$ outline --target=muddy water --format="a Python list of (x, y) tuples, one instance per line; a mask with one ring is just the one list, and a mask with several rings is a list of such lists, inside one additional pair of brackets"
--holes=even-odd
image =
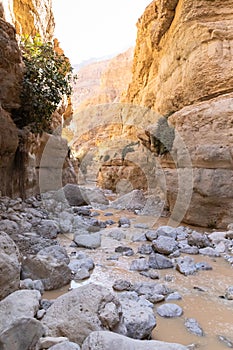
[[(192, 256), (196, 262), (203, 261), (207, 262), (212, 266), (213, 270), (209, 271), (200, 271), (196, 274), (192, 276), (184, 276), (174, 269), (158, 270), (160, 276), (159, 283), (164, 283), (172, 289), (179, 292), (182, 296), (182, 300), (176, 301), (170, 301), (179, 305), (183, 308), (183, 315), (179, 318), (171, 319), (163, 318), (157, 315), (157, 325), (152, 334), (153, 339), (184, 344), (198, 344), (198, 349), (209, 350), (223, 350), (228, 348), (226, 344), (219, 341), (218, 336), (223, 336), (233, 340), (233, 301), (229, 301), (221, 298), (225, 293), (226, 288), (233, 284), (233, 269), (230, 264), (222, 258), (213, 258), (198, 255)], [(53, 299), (60, 295), (66, 293), (70, 288), (76, 288), (84, 284), (92, 282), (99, 283), (111, 289), (113, 284), (116, 279), (125, 279), (133, 283), (138, 281), (153, 282), (153, 281), (141, 275), (137, 272), (129, 271), (131, 261), (139, 256), (139, 254), (129, 257), (120, 257), (119, 260), (108, 260), (109, 257), (115, 255), (114, 251), (116, 246), (123, 245), (131, 246), (136, 254), (138, 247), (144, 242), (130, 242), (132, 231), (127, 228), (127, 239), (120, 242), (111, 239), (107, 237), (102, 237), (102, 244), (100, 249), (86, 251), (87, 255), (93, 258), (95, 263), (95, 267), (89, 279), (80, 283), (75, 283), (73, 280), (70, 285), (63, 288), (58, 291), (48, 292), (44, 294), (45, 298)], [(131, 220), (132, 226), (137, 223), (147, 223), (150, 228), (160, 226), (166, 224), (167, 219), (163, 218), (156, 220), (152, 217), (138, 216), (131, 213), (114, 211), (114, 216), (110, 218), (116, 221), (123, 216), (128, 216)], [(185, 327), (184, 322), (186, 318), (195, 318), (198, 322), (204, 331), (205, 335), (201, 337), (196, 336), (188, 332)], [(70, 243), (73, 235), (59, 236), (60, 243), (67, 248), (68, 252), (83, 250), (79, 248), (70, 248)], [(98, 219), (107, 220), (105, 216), (100, 215)], [(204, 230), (196, 228), (200, 232)], [(156, 308), (157, 304), (154, 308), (156, 314)]]

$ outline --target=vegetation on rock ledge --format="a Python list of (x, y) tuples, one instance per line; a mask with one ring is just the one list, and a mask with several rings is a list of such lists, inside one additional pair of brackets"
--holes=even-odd
[(58, 106), (64, 95), (70, 96), (72, 91), (71, 82), (73, 78), (72, 71), (73, 70), (68, 60), (63, 54), (57, 53), (54, 49), (53, 43), (49, 42), (43, 43), (39, 35), (32, 37), (22, 38), (20, 46), (22, 53), (23, 61), (25, 65), (25, 70), (22, 87), (21, 96), (21, 106), (14, 114), (14, 119), (17, 126), (21, 128), (29, 125), (30, 130), (35, 133), (39, 133), (43, 131), (51, 132), (51, 122), (52, 114)]

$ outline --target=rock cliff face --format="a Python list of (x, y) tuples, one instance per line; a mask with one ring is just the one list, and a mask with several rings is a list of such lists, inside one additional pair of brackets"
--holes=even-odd
[[(168, 123), (175, 128), (175, 139), (170, 156), (162, 156), (158, 158), (166, 176), (167, 185), (166, 189), (168, 205), (172, 212), (177, 201), (177, 195), (179, 191), (178, 174), (184, 174), (183, 181), (187, 185), (184, 191), (191, 198), (190, 206), (183, 207), (184, 196), (179, 199), (180, 210), (185, 213), (184, 221), (188, 223), (212, 227), (224, 227), (232, 221), (233, 211), (233, 194), (232, 190), (233, 178), (232, 138), (233, 132), (233, 64), (232, 58), (233, 48), (233, 21), (232, 2), (228, 0), (203, 1), (199, 0), (154, 0), (147, 8), (138, 22), (138, 34), (133, 67), (133, 78), (128, 90), (125, 102), (150, 107), (157, 113), (168, 116)], [(149, 146), (149, 134), (145, 132), (141, 137)], [(185, 178), (185, 172), (192, 170), (192, 176)], [(190, 157), (184, 156), (185, 151)], [(184, 140), (182, 146), (180, 140)]]
[(72, 99), (74, 109), (76, 112), (80, 112), (85, 108), (94, 105), (102, 104), (106, 103), (119, 102), (121, 97), (126, 91), (131, 80), (132, 76), (132, 72), (133, 48), (129, 48), (126, 52), (122, 53), (111, 59), (90, 64), (81, 68), (77, 75), (78, 79), (76, 84), (74, 86), (74, 93)]
[[(12, 110), (20, 106), (20, 93), (24, 67), (22, 61), (21, 55), (16, 38), (16, 34), (34, 34), (39, 32), (43, 40), (51, 40), (53, 36), (54, 24), (54, 20), (51, 8), (52, 0), (37, 1), (17, 0), (16, 1), (4, 0), (0, 5), (0, 77), (1, 81), (0, 98), (0, 189), (1, 195), (19, 196), (17, 195), (25, 196), (39, 192), (39, 181), (40, 177), (44, 179), (49, 177), (53, 178), (53, 174), (49, 174), (52, 170), (57, 177), (59, 173), (59, 180), (52, 183), (54, 187), (58, 186), (67, 179), (62, 178), (62, 167), (69, 168), (71, 165), (66, 157), (67, 151), (67, 144), (58, 136), (49, 136), (45, 134), (41, 137), (32, 135), (25, 130), (18, 130), (11, 117)], [(61, 106), (54, 116), (54, 125), (56, 128), (61, 125), (62, 115), (65, 111), (65, 106)], [(44, 152), (50, 155), (50, 164), (41, 165), (40, 161)], [(56, 140), (57, 147), (51, 145), (51, 150), (48, 152), (48, 139)], [(63, 163), (55, 161), (63, 155)], [(66, 176), (70, 178), (70, 174), (65, 170)], [(38, 172), (41, 173), (38, 177)]]

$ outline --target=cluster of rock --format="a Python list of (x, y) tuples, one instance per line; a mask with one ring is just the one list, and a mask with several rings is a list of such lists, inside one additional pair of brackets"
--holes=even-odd
[[(180, 294), (154, 279), (159, 279), (158, 269), (175, 268), (185, 275), (212, 268), (206, 263), (195, 263), (189, 256), (180, 254), (202, 254), (216, 257), (226, 254), (232, 257), (232, 227), (226, 232), (215, 232), (207, 236), (183, 227), (174, 228), (166, 226), (162, 226), (156, 230), (149, 230), (145, 224), (139, 224), (132, 228), (130, 219), (122, 217), (117, 224), (107, 217), (112, 213), (106, 212), (106, 221), (97, 220), (92, 207), (110, 209), (110, 205), (103, 191), (98, 189), (90, 189), (74, 185), (66, 185), (63, 190), (46, 193), (41, 196), (26, 199), (1, 197), (0, 204), (0, 268), (1, 272), (0, 289), (0, 315), (2, 320), (0, 330), (0, 349), (27, 349), (78, 350), (109, 349), (109, 344), (113, 342), (115, 347), (131, 349), (160, 349), (183, 350), (189, 348), (186, 346), (149, 340), (152, 332), (157, 323), (156, 313), (162, 317), (180, 317), (183, 313), (182, 308), (171, 301), (181, 299)], [(115, 280), (111, 290), (99, 284), (89, 283), (70, 291), (53, 301), (41, 298), (45, 290), (52, 290), (69, 284), (71, 279), (80, 281), (88, 278), (96, 263), (85, 251), (76, 250), (75, 247), (96, 249), (101, 246), (102, 237), (110, 237), (120, 244), (115, 250), (116, 255), (108, 258), (117, 259), (122, 255), (131, 257), (135, 254), (140, 257), (132, 260), (129, 269), (150, 278), (152, 282), (142, 282), (132, 283), (126, 280)], [(70, 255), (58, 241), (58, 235), (67, 235), (72, 233), (74, 239), (70, 246), (74, 249)], [(204, 332), (196, 320), (191, 318), (185, 320), (185, 325), (188, 330), (197, 335), (202, 336)], [(123, 244), (124, 238), (130, 236), (132, 241), (142, 242), (137, 252)], [(229, 286), (224, 296), (226, 300), (233, 300), (233, 287)], [(154, 305), (164, 300), (164, 305), (159, 305), (154, 313)], [(119, 227), (108, 227), (115, 223)], [(136, 208), (140, 203), (135, 203)]]

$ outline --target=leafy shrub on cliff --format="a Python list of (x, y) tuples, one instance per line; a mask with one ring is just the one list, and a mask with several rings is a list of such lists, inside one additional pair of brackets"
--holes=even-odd
[(25, 70), (22, 87), (21, 98), (21, 106), (14, 114), (14, 119), (17, 126), (21, 128), (25, 126), (29, 126), (31, 131), (38, 133), (44, 131), (51, 132), (51, 116), (58, 106), (64, 95), (70, 96), (72, 89), (71, 85), (72, 75), (72, 68), (67, 58), (62, 54), (55, 52), (52, 42), (47, 42), (43, 43), (39, 35), (37, 35), (32, 38), (22, 38), (20, 47), (22, 52), (23, 61), (25, 65)]

